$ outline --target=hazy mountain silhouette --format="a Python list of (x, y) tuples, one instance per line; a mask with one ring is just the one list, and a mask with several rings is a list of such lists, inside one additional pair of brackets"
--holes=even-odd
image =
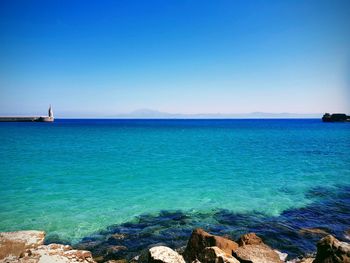
[(320, 113), (303, 114), (295, 113), (275, 113), (257, 112), (236, 114), (232, 113), (233, 114), (221, 113), (209, 113), (189, 114), (171, 113), (163, 112), (151, 109), (139, 109), (129, 113), (117, 114), (108, 117), (113, 118), (181, 118), (185, 119), (196, 118), (219, 118), (223, 119), (228, 118), (319, 118), (323, 115)]

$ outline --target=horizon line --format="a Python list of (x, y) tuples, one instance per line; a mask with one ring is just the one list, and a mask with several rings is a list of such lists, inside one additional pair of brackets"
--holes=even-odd
[[(323, 116), (324, 113), (304, 113), (282, 112), (275, 113), (267, 112), (260, 112), (258, 111), (246, 113), (175, 113), (163, 112), (155, 110), (145, 109), (139, 109), (141, 110), (136, 110), (126, 113), (118, 113), (106, 115), (107, 114), (92, 113), (90, 112), (85, 114), (82, 112), (77, 113), (71, 112), (63, 111), (61, 117), (59, 113), (55, 118), (68, 119), (241, 119), (248, 118), (246, 119), (277, 118), (317, 118)], [(17, 117), (37, 115), (28, 113), (26, 114), (8, 114), (0, 115), (2, 117)]]

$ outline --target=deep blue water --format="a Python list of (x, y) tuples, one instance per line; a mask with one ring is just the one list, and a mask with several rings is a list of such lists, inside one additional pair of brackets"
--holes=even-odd
[[(318, 237), (301, 235), (298, 231), (304, 227), (320, 227), (342, 238), (349, 221), (350, 151), (350, 123), (324, 123), (316, 119), (269, 120), (57, 120), (53, 123), (0, 123), (0, 194), (0, 231), (27, 229), (42, 229), (48, 232), (48, 240), (57, 240), (85, 246), (89, 240), (94, 242), (95, 253), (103, 253), (106, 246), (120, 242), (129, 247), (127, 253), (136, 251), (154, 242), (164, 242), (173, 247), (184, 245), (193, 226), (201, 226), (214, 233), (231, 235), (233, 239), (248, 231), (255, 231), (266, 239), (268, 243), (293, 255), (313, 250), (315, 241)], [(123, 241), (109, 241), (110, 234), (124, 232), (129, 236)]]

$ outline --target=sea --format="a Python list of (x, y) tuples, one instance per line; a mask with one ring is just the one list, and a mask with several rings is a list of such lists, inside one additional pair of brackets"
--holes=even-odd
[(109, 246), (118, 245), (126, 247), (113, 256), (130, 258), (152, 244), (164, 244), (174, 248), (184, 247), (193, 228), (200, 227), (213, 234), (224, 235), (234, 239), (247, 232), (256, 232), (268, 244), (286, 253), (291, 257), (314, 252), (316, 243), (323, 235), (310, 233), (305, 228), (316, 228), (334, 235), (341, 240), (350, 239), (346, 232), (350, 227), (350, 123), (324, 123), (319, 119), (163, 119), (58, 119), (53, 123), (0, 123), (0, 231), (11, 231), (32, 229), (43, 230), (47, 233), (46, 242), (58, 242), (70, 244), (78, 248), (89, 248), (95, 255), (106, 254)]

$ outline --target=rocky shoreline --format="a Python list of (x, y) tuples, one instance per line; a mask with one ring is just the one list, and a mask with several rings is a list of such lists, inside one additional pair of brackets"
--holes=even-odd
[[(135, 257), (130, 260), (124, 259), (106, 259), (100, 256), (95, 258), (90, 251), (73, 249), (70, 245), (54, 244), (44, 245), (45, 236), (45, 232), (32, 230), (28, 231), (6, 232), (0, 233), (0, 263), (10, 263), (15, 262), (22, 263), (26, 262), (31, 263), (72, 263), (76, 262), (89, 263), (105, 262), (112, 263), (198, 263), (278, 263), (286, 262), (291, 263), (350, 263), (350, 244), (346, 242), (341, 242), (331, 235), (324, 236), (317, 244), (317, 250), (314, 255), (308, 257), (292, 259), (287, 261), (287, 254), (272, 248), (263, 242), (263, 240), (254, 233), (248, 233), (241, 236), (238, 240), (234, 241), (224, 236), (213, 235), (204, 231), (203, 229), (198, 228), (193, 230), (186, 247), (180, 248), (174, 250), (161, 244), (156, 244), (142, 251)], [(116, 250), (125, 248), (115, 247)], [(318, 231), (312, 228), (311, 232)]]

